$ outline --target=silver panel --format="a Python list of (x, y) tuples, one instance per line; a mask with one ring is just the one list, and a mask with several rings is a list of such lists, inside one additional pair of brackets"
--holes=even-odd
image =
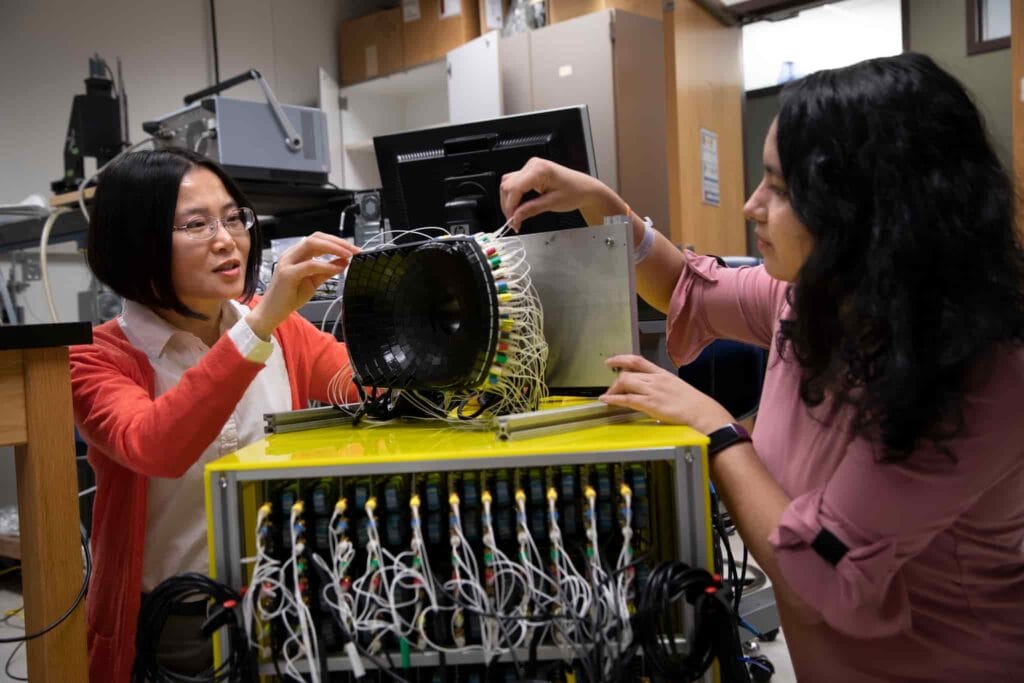
[(521, 236), (531, 270), (531, 276), (544, 308), (544, 333), (549, 346), (547, 381), (552, 391), (583, 388), (606, 388), (614, 379), (614, 373), (604, 365), (604, 360), (614, 355), (640, 352), (631, 225), (623, 220), (608, 225)]
[(646, 414), (623, 407), (607, 405), (599, 401), (575, 406), (508, 415), (498, 417), (498, 438), (504, 440), (534, 437), (565, 432), (600, 425), (618, 424), (647, 418)]
[(203, 154), (223, 165), (311, 173), (328, 173), (330, 169), (326, 115), (321, 109), (282, 104), (282, 110), (293, 127), (302, 132), (303, 146), (300, 151), (291, 151), (286, 144), (285, 138), (269, 104), (215, 96), (215, 111), (211, 112), (200, 101), (167, 115), (161, 119), (162, 127), (175, 133), (174, 139), (157, 142), (159, 147), (186, 147)]
[[(321, 109), (283, 105), (282, 109), (293, 127), (303, 133), (303, 151), (292, 151), (286, 146), (284, 136), (269, 105), (264, 102), (253, 102), (217, 96), (217, 140), (221, 164), (270, 168), (309, 172), (327, 173), (331, 170), (327, 139), (326, 116)], [(304, 116), (310, 118), (304, 126)]]
[(682, 447), (678, 449), (679, 457), (676, 458), (676, 484), (677, 526), (679, 537), (678, 559), (694, 567), (712, 567), (712, 559), (707, 553), (706, 518), (705, 505), (709, 492), (703, 485), (703, 476), (704, 460), (701, 449), (697, 447)]

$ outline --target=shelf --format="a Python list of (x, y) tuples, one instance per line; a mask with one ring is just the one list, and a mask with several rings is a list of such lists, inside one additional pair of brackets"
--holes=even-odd
[(4, 534), (0, 534), (0, 557), (3, 557), (17, 560), (21, 560), (21, 549), (20, 538), (18, 535)]
[(447, 78), (446, 71), (446, 61), (442, 59), (400, 72), (359, 83), (342, 87), (339, 92), (342, 98), (361, 96), (384, 96), (391, 97), (398, 96), (402, 97), (446, 87)]
[(344, 147), (345, 151), (349, 153), (358, 153), (365, 154), (374, 152), (374, 144), (372, 139), (345, 144)]

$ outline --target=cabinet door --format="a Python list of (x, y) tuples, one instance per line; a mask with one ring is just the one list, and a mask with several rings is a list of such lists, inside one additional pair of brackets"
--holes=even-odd
[(619, 191), (615, 141), (616, 137), (613, 77), (613, 62), (610, 11), (601, 11), (537, 30), (531, 33), (531, 52), (533, 108), (539, 110), (584, 104), (588, 106), (594, 144), (598, 177), (613, 189)]
[(498, 44), (499, 40), (497, 31), (492, 31), (449, 52), (446, 58), (447, 66), (449, 123), (456, 124), (496, 118), (504, 114)]
[(341, 112), (339, 104), (339, 93), (340, 87), (336, 80), (321, 66), (318, 70), (319, 83), (318, 107), (324, 111), (326, 117), (330, 166), (329, 181), (339, 187), (345, 187), (343, 155), (342, 150), (344, 142), (342, 138)]

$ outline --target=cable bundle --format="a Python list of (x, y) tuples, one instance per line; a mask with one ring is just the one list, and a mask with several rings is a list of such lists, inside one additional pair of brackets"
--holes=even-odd
[[(277, 659), (272, 644), (271, 623), (278, 623), (285, 633), (280, 653), (285, 663), (285, 673), (298, 680), (304, 680), (296, 662), (304, 658), (309, 669), (314, 683), (319, 683), (318, 661), (319, 657), (318, 641), (313, 622), (303, 591), (306, 581), (299, 575), (305, 572), (305, 562), (303, 558), (305, 530), (301, 518), (304, 504), (300, 501), (291, 507), (288, 533), (291, 551), (289, 559), (282, 563), (271, 557), (268, 552), (270, 540), (269, 518), (271, 511), (270, 503), (262, 505), (257, 515), (256, 532), (256, 545), (257, 551), (251, 582), (242, 600), (242, 616), (247, 640), (246, 645), (258, 648), (263, 657)], [(261, 627), (256, 627), (257, 618)]]
[[(401, 286), (395, 284), (401, 264), (362, 268), (347, 302), (339, 298), (331, 307), (342, 302), (350, 354), (357, 355), (363, 368), (388, 367), (387, 373), (355, 378), (350, 367), (341, 368), (329, 385), (330, 400), (351, 414), (384, 420), (404, 414), (442, 420), (459, 427), (492, 428), (495, 416), (535, 410), (547, 393), (545, 378), (548, 348), (543, 336), (543, 313), (520, 238), (507, 234), (507, 224), (493, 234), (480, 233), (470, 238), (456, 237), (436, 228), (395, 233), (389, 241), (371, 241), (361, 256), (365, 259), (380, 251), (404, 245), (415, 255), (470, 239), (479, 258), (469, 259), (483, 268), (473, 278), (463, 277), (461, 287), (482, 288), (477, 292), (441, 291), (452, 275), (435, 271), (443, 263), (437, 259), (433, 271), (422, 267), (412, 276), (404, 272)], [(393, 319), (380, 321), (380, 307), (369, 306), (364, 279), (372, 276), (391, 281), (378, 286), (402, 287), (420, 297), (426, 292), (440, 292), (436, 298), (424, 304), (415, 320), (405, 319), (401, 303), (393, 306)], [(367, 340), (376, 333), (366, 329), (370, 319), (387, 329), (382, 343), (374, 337), (367, 350)], [(469, 383), (460, 385), (443, 372), (447, 366), (458, 366)], [(431, 336), (431, 344), (414, 344), (411, 335), (418, 326), (430, 328), (423, 333)], [(440, 353), (429, 347), (441, 346), (448, 333), (453, 344)], [(488, 329), (487, 334), (466, 338), (468, 329)], [(353, 383), (361, 398), (354, 406), (346, 400), (354, 394)], [(364, 389), (363, 382), (377, 388)], [(351, 299), (358, 290), (360, 300)], [(403, 298), (395, 291), (395, 301)]]
[[(662, 679), (677, 681), (694, 681), (700, 678), (717, 657), (721, 667), (722, 679), (725, 683), (749, 683), (749, 673), (743, 662), (743, 654), (734, 616), (727, 601), (720, 595), (721, 578), (702, 569), (693, 569), (681, 562), (667, 562), (656, 566), (637, 593), (637, 609), (633, 622), (635, 641), (643, 653), (645, 663)], [(694, 625), (689, 634), (686, 651), (676, 642), (674, 621), (680, 614), (681, 601), (693, 606)]]
[[(218, 682), (246, 683), (254, 678), (256, 674), (250, 651), (248, 636), (233, 609), (243, 599), (234, 590), (207, 577), (196, 573), (188, 573), (167, 579), (148, 595), (141, 607), (136, 638), (136, 657), (133, 673), (134, 683), (181, 683)], [(175, 605), (194, 601), (199, 598), (213, 602), (211, 615), (203, 627), (203, 636), (212, 637), (213, 632), (226, 624), (230, 643), (229, 655), (218, 667), (204, 675), (192, 676), (171, 672), (158, 662), (155, 647), (160, 641), (165, 624)]]
[[(559, 646), (565, 664), (576, 662), (587, 672), (588, 680), (601, 680), (630, 646), (629, 611), (632, 567), (625, 564), (632, 556), (630, 503), (627, 497), (620, 522), (627, 549), (620, 553), (619, 566), (611, 572), (600, 566), (600, 555), (587, 553), (586, 572), (579, 571), (562, 539), (555, 487), (547, 488), (545, 524), (550, 550), (546, 561), (533, 536), (523, 488), (514, 490), (516, 559), (503, 552), (496, 540), (492, 510), (493, 494), (485, 486), (478, 497), (484, 513), (473, 522), (475, 543), (468, 539), (462, 499), (455, 491), (448, 494), (448, 543), (451, 575), (447, 580), (436, 574), (427, 554), (418, 493), (409, 497), (410, 526), (407, 547), (398, 553), (382, 544), (377, 497), (369, 496), (364, 502), (365, 563), (359, 568), (352, 566), (357, 550), (349, 537), (348, 498), (339, 497), (327, 526), (329, 559), (310, 553), (312, 565), (323, 573), (318, 596), (288, 586), (309, 585), (300, 575), (284, 576), (302, 562), (301, 537), (294, 535), (291, 558), (283, 564), (268, 557), (266, 545), (270, 503), (261, 508), (256, 536), (258, 553), (243, 608), (247, 632), (272, 635), (272, 623), (285, 640), (281, 648), (285, 676), (300, 678), (295, 662), (304, 657), (315, 682), (319, 650), (317, 629), (301, 627), (304, 603), (318, 598), (341, 630), (341, 643), (355, 672), (364, 671), (363, 656), (381, 666), (377, 656), (390, 657), (396, 643), (403, 652), (414, 650), (450, 654), (481, 653), (485, 663), (509, 652), (523, 676), (520, 658), (529, 648), (532, 667), (541, 641)], [(268, 642), (257, 642), (266, 658), (278, 656)], [(302, 503), (296, 502), (291, 520), (292, 529), (303, 524), (293, 513)], [(598, 647), (595, 643), (615, 642), (613, 647)], [(596, 530), (589, 537), (597, 548)]]

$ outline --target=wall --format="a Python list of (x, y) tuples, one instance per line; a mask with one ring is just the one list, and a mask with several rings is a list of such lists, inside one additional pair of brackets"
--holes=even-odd
[[(966, 20), (963, 0), (909, 0), (910, 50), (927, 54), (961, 81), (973, 95), (984, 116), (995, 146), (1007, 167), (1011, 168), (1011, 68), (1010, 51), (1006, 49), (968, 57), (966, 53)], [(764, 136), (778, 108), (778, 94), (775, 90), (767, 89), (747, 96), (743, 117), (746, 189), (748, 196), (760, 180), (762, 171), (761, 154)], [(752, 242), (748, 243), (753, 254)]]
[(997, 150), (1007, 167), (1011, 168), (1011, 98), (1010, 94), (1011, 68), (1010, 50), (1006, 49), (967, 57), (966, 48), (966, 25), (965, 6), (962, 0), (938, 2), (931, 0), (909, 0), (910, 50), (927, 54), (961, 81), (973, 95), (985, 118)]
[[(768, 130), (777, 112), (779, 104), (779, 88), (770, 88), (748, 93), (744, 104), (743, 119), (743, 135), (745, 170), (745, 198), (749, 196), (760, 182), (763, 175), (763, 143)], [(756, 249), (756, 242), (753, 237), (753, 224), (747, 221), (747, 253), (751, 255), (759, 255)]]
[[(3, 0), (0, 4), (0, 100), (0, 204), (17, 202), (33, 192), (48, 197), (50, 182), (63, 174), (62, 148), (74, 94), (83, 94), (89, 58), (96, 51), (116, 70), (116, 58), (120, 55), (129, 103), (130, 136), (134, 142), (144, 138), (140, 123), (182, 107), (182, 96), (213, 83), (213, 62), (207, 0), (186, 0), (171, 3), (148, 0), (106, 0), (102, 3), (73, 0)], [(216, 0), (221, 80), (253, 67), (261, 70), (282, 103), (316, 105), (319, 85), (316, 69), (321, 66), (337, 78), (337, 31), (342, 9), (340, 0)], [(89, 288), (90, 274), (71, 243), (52, 247), (61, 254), (51, 259), (50, 270), (59, 315), (65, 320), (77, 320), (77, 292)], [(49, 322), (40, 283), (34, 283), (18, 297), (30, 322)], [(0, 449), (0, 506), (14, 504), (14, 459), (8, 449)], [(262, 100), (258, 87), (252, 84), (230, 90), (232, 96)], [(0, 253), (0, 271), (7, 274), (11, 261)]]
[[(132, 141), (142, 140), (141, 122), (181, 108), (183, 95), (213, 83), (213, 62), (209, 24), (209, 3), (203, 0), (166, 3), (108, 0), (101, 4), (64, 0), (5, 0), (0, 5), (0, 63), (7, 65), (0, 72), (0, 118), (5, 126), (0, 141), (0, 203), (17, 201), (31, 193), (48, 194), (50, 182), (63, 173), (62, 146), (74, 94), (83, 94), (89, 58), (96, 51), (116, 70), (115, 58), (121, 57), (129, 102), (130, 133)], [(337, 77), (337, 31), (342, 3), (336, 0), (217, 0), (217, 16), (221, 79), (225, 79), (252, 67), (261, 70), (282, 103), (315, 104), (318, 92), (317, 67), (322, 66)], [(233, 97), (262, 98), (254, 83), (231, 90)]]

